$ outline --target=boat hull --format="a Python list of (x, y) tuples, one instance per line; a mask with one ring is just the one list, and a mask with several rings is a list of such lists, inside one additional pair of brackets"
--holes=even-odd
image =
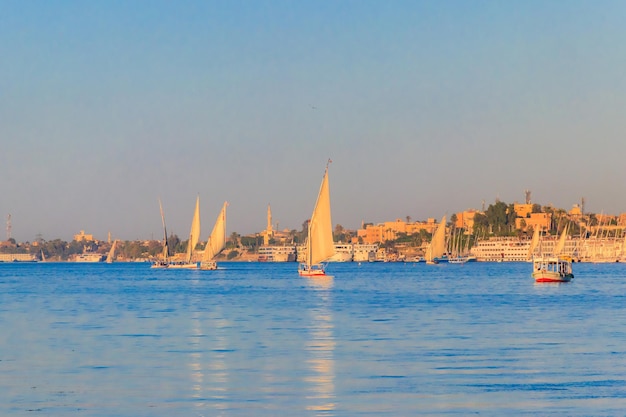
[(198, 263), (170, 263), (172, 264), (168, 264), (168, 269), (198, 269)]
[(533, 269), (532, 276), (537, 283), (549, 283), (570, 282), (574, 277), (571, 265), (571, 259), (564, 257), (548, 257), (546, 258), (541, 257), (533, 259)]
[(569, 282), (574, 278), (573, 274), (568, 274), (562, 275), (558, 273), (545, 271), (540, 271), (532, 273), (532, 275), (536, 282), (540, 283), (561, 282)]
[(165, 262), (156, 262), (151, 265), (151, 269), (199, 269), (198, 263), (173, 262), (163, 263)]
[(216, 270), (217, 268), (217, 263), (214, 261), (209, 261), (207, 262), (201, 262), (199, 270)]
[(325, 271), (325, 265), (321, 264), (316, 265), (312, 265), (300, 264), (298, 270), (299, 276), (306, 277), (324, 277), (328, 276)]

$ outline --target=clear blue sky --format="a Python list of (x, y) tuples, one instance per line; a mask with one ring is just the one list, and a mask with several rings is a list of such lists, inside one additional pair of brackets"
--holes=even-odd
[(228, 231), (246, 234), (264, 229), (268, 202), (280, 228), (299, 229), (311, 213), (327, 159), (332, 158), (330, 173), (333, 223), (356, 229), (363, 221), (375, 223), (410, 216), (417, 221), (491, 203), (497, 198), (508, 203), (524, 201), (524, 189), (531, 189), (534, 202), (568, 209), (585, 196), (587, 211), (617, 213), (626, 211), (624, 179), (626, 108), (626, 1), (551, 1), (128, 1), (0, 1), (0, 215), (12, 214), (12, 236), (19, 241), (60, 238), (68, 240), (81, 229), (103, 240), (109, 231), (115, 239), (161, 238), (158, 198), (162, 199), (169, 231), (187, 237), (196, 196), (200, 194), (204, 240), (224, 200), (229, 202)]

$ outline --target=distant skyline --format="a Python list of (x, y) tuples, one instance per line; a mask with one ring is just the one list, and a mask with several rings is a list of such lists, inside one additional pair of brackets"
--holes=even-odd
[(333, 223), (357, 229), (362, 221), (377, 223), (404, 217), (421, 220), (500, 201), (523, 202), (525, 188), (532, 191), (533, 202), (569, 209), (585, 197), (587, 211), (616, 214), (626, 211), (626, 195), (622, 187), (626, 150), (624, 110), (626, 106), (625, 2), (467, 1), (243, 1), (25, 2), (0, 0), (0, 139), (0, 220), (12, 214), (12, 236), (19, 241), (60, 238), (68, 241), (82, 229), (98, 238), (160, 239), (162, 233), (158, 199), (162, 200), (169, 231), (187, 237), (197, 194), (201, 201), (202, 241), (206, 239), (224, 200), (229, 202), (227, 232), (251, 233), (265, 229), (267, 204), (280, 228), (299, 229), (312, 211), (327, 159), (331, 157), (330, 182)]

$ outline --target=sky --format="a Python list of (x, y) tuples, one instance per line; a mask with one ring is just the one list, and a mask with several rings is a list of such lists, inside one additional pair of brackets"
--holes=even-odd
[(620, 1), (325, 1), (106, 1), (0, 1), (0, 220), (11, 214), (11, 236), (19, 241), (70, 239), (82, 229), (100, 239), (161, 239), (160, 198), (169, 232), (188, 236), (196, 195), (200, 197), (203, 240), (207, 238), (224, 200), (229, 202), (227, 233), (249, 234), (265, 229), (268, 203), (279, 229), (299, 229), (311, 214), (328, 158), (333, 223), (356, 230), (364, 221), (376, 223), (409, 217), (415, 222), (496, 202), (524, 202), (524, 190), (531, 190), (533, 203), (568, 209), (585, 198), (585, 211), (618, 214), (626, 211), (624, 186), (626, 83), (626, 2)]

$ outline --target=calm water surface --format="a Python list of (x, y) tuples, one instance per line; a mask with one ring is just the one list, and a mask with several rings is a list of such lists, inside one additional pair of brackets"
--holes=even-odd
[(335, 278), (318, 280), (297, 277), (297, 264), (222, 263), (219, 271), (152, 271), (147, 264), (90, 264), (43, 263), (37, 264), (0, 264), (0, 416), (340, 416), (479, 415), (610, 416), (626, 414), (626, 264), (575, 264), (575, 280), (567, 284), (533, 284), (528, 263), (448, 265), (402, 264), (330, 264), (329, 269)]

